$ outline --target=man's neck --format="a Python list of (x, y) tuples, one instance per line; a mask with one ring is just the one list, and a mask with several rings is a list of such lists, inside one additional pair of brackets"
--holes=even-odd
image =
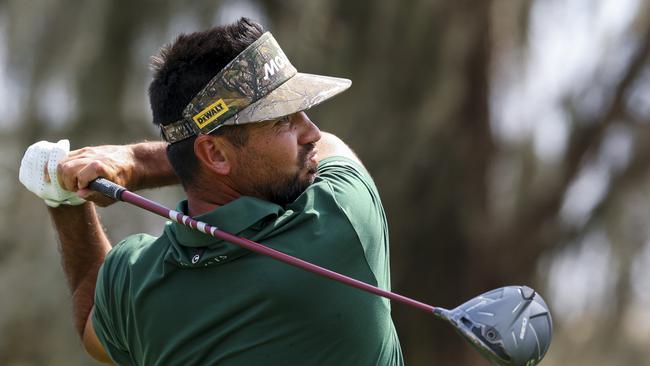
[(209, 212), (234, 200), (242, 196), (241, 194), (227, 185), (219, 183), (213, 183), (207, 187), (203, 185), (201, 186), (189, 188), (185, 192), (187, 196), (189, 216), (194, 217)]

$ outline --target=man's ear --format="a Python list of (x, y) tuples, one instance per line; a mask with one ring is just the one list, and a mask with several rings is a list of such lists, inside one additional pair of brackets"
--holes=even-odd
[(199, 135), (194, 142), (194, 150), (195, 154), (203, 166), (203, 168), (220, 175), (226, 175), (230, 174), (231, 164), (232, 149), (229, 145), (221, 136)]

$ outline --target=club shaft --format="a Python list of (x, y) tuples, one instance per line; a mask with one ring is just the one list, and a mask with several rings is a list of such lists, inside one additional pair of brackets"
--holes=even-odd
[[(262, 255), (270, 257), (288, 264), (319, 275), (339, 282), (389, 299), (431, 313), (435, 311), (435, 307), (418, 301), (377, 287), (294, 257), (250, 240), (230, 234), (206, 223), (198, 221), (182, 213), (166, 208), (158, 203), (131, 192), (107, 180), (101, 178), (103, 184), (117, 186), (118, 190), (111, 186), (115, 191), (111, 194), (107, 194), (111, 197), (131, 204), (206, 234), (235, 244)], [(104, 191), (96, 188), (91, 182), (90, 188), (106, 194)]]

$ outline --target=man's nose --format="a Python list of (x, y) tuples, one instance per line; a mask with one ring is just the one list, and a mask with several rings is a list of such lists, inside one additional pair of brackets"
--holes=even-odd
[(313, 143), (317, 142), (321, 137), (320, 129), (314, 124), (304, 112), (300, 112), (297, 117), (300, 119), (299, 123), (300, 127), (299, 144), (301, 145)]

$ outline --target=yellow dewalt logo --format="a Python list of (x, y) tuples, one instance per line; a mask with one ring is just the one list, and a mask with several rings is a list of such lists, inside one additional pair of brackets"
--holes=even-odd
[(199, 113), (193, 116), (193, 119), (199, 128), (202, 128), (216, 119), (228, 111), (228, 108), (223, 99), (220, 99), (215, 102), (207, 107)]

